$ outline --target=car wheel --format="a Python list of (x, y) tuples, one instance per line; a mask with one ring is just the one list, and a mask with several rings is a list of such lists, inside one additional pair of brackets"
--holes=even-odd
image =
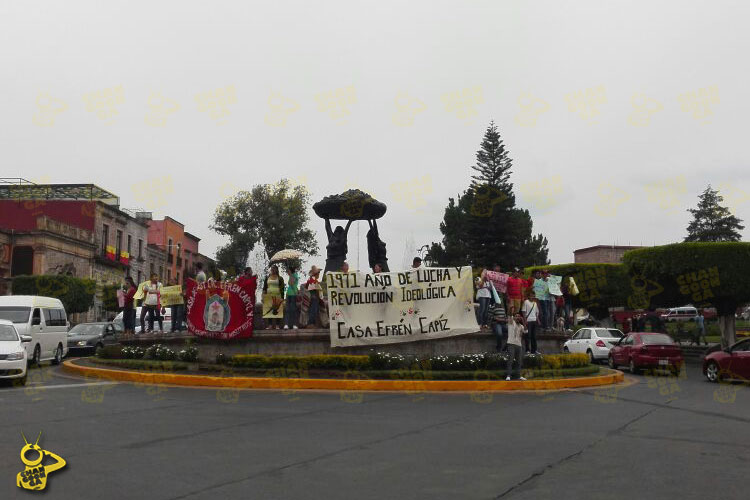
[(569, 354), (570, 352), (567, 346), (566, 345), (563, 349), (563, 351), (565, 354)]
[(631, 374), (638, 374), (639, 372), (639, 370), (635, 364), (633, 359), (631, 358), (629, 362), (629, 370)]
[(590, 364), (596, 364), (596, 360), (594, 356), (592, 351), (590, 349), (587, 351), (588, 357), (589, 355)]
[(613, 356), (610, 354), (608, 357), (608, 364), (609, 368), (614, 369), (616, 369), (617, 365), (615, 363)]
[(706, 376), (709, 381), (716, 383), (721, 381), (720, 366), (714, 361), (710, 361), (706, 369)]
[(52, 364), (57, 365), (58, 365), (62, 362), (63, 354), (63, 350), (61, 345), (58, 345), (57, 350), (56, 348), (54, 359), (52, 360)]

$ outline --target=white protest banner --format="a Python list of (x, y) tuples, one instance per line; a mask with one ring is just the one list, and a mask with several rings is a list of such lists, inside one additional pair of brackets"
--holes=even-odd
[(562, 276), (548, 275), (547, 279), (549, 290), (549, 294), (557, 296), (561, 296), (562, 292), (560, 287), (562, 279)]
[(325, 278), (328, 292), (331, 346), (339, 347), (385, 344), (449, 337), (477, 331), (477, 323), (474, 311), (471, 266), (446, 268), (422, 268), (399, 272), (368, 274), (356, 272), (344, 273), (326, 273)]

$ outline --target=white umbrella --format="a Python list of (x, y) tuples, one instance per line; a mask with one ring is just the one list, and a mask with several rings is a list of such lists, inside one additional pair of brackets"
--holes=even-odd
[(301, 259), (303, 255), (300, 251), (292, 249), (285, 249), (278, 252), (271, 257), (270, 263), (293, 260)]

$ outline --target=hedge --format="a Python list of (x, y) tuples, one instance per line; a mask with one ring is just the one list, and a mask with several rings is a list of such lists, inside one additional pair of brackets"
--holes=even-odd
[(14, 295), (36, 295), (57, 298), (61, 300), (68, 314), (86, 312), (92, 307), (96, 290), (96, 284), (94, 280), (62, 275), (22, 275), (13, 278), (12, 287)]

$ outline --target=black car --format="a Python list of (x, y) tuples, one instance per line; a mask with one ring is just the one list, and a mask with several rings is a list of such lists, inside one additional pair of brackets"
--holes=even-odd
[(82, 323), (75, 326), (68, 332), (67, 340), (69, 352), (78, 354), (84, 352), (95, 353), (97, 348), (117, 343), (116, 338), (116, 327), (110, 322), (99, 322), (95, 323)]

